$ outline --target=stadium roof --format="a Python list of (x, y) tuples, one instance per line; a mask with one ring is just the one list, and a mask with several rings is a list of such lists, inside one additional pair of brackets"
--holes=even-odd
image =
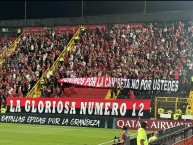
[(29, 1), (25, 0), (27, 1), (0, 1), (0, 20), (21, 19), (25, 19), (25, 15), (27, 19), (55, 18), (66, 17), (80, 17), (82, 16), (101, 15), (109, 14), (126, 13), (136, 13), (149, 12), (172, 11), (183, 11), (192, 10), (193, 8), (193, 1), (90, 1), (86, 0), (86, 1), (82, 0), (76, 1)]

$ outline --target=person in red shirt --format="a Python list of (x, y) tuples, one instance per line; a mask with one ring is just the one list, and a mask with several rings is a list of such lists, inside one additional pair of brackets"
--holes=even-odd
[(176, 70), (174, 76), (174, 80), (178, 80), (179, 76), (179, 74)]
[(130, 145), (130, 134), (129, 134), (127, 126), (125, 126), (121, 129), (123, 130), (124, 130), (124, 131), (121, 136), (121, 140), (122, 139), (120, 143), (122, 144), (120, 145)]
[(131, 89), (130, 91), (130, 99), (135, 99), (135, 96), (133, 91)]

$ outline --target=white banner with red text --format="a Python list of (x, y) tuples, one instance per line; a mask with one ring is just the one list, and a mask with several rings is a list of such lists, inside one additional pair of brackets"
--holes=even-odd
[(67, 83), (76, 85), (93, 87), (108, 88), (109, 88), (116, 85), (114, 84), (117, 83), (117, 87), (120, 88), (127, 88), (139, 90), (143, 90), (162, 91), (170, 91), (174, 92), (178, 91), (179, 81), (177, 80), (172, 80), (154, 79), (147, 80), (145, 79), (133, 79), (115, 78), (106, 76), (104, 77), (95, 77), (77, 78), (63, 78), (58, 80), (58, 82), (63, 83)]

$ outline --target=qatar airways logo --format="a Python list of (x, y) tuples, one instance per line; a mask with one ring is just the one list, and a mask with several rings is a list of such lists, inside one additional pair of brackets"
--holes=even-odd
[[(26, 99), (24, 108), (26, 113), (47, 113), (52, 114), (56, 113), (61, 114), (65, 114), (84, 115), (93, 115), (91, 114), (98, 115), (104, 115), (111, 116), (109, 115), (120, 116), (125, 116), (127, 109), (127, 105), (126, 103), (106, 102), (79, 102), (80, 108), (78, 112), (77, 111), (77, 102), (69, 101), (53, 101), (49, 100), (43, 101), (42, 100), (38, 101), (34, 100), (30, 100)], [(21, 104), (20, 100), (9, 100), (10, 108), (10, 112), (21, 112)]]
[(187, 127), (191, 126), (193, 124), (192, 121), (186, 121), (180, 120), (176, 121), (172, 120), (150, 120), (148, 119), (144, 120), (134, 119), (120, 118), (116, 118), (116, 128), (119, 129), (124, 127), (122, 126), (128, 126), (129, 128), (130, 129), (135, 130), (139, 128), (140, 127), (140, 123), (143, 121), (147, 122), (147, 130), (159, 130), (166, 129), (182, 125), (185, 125)]

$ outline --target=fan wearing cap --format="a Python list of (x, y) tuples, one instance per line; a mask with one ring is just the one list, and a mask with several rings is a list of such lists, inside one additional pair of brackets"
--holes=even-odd
[(121, 138), (122, 138), (120, 143), (122, 144), (120, 145), (130, 145), (130, 137), (127, 126), (125, 126), (121, 129), (123, 130), (124, 130), (124, 131), (121, 136)]
[(148, 145), (147, 135), (145, 130), (147, 126), (147, 123), (146, 122), (142, 122), (141, 125), (142, 126), (138, 129), (137, 134), (137, 145)]

